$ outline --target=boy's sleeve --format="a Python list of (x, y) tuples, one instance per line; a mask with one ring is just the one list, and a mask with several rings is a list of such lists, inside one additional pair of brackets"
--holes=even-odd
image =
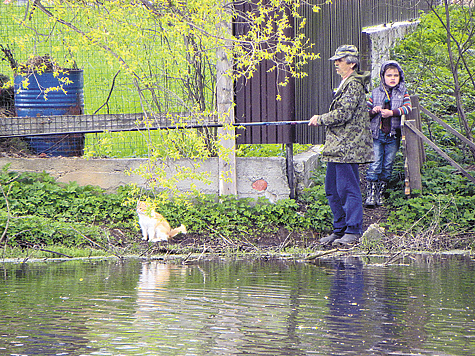
[(393, 111), (393, 116), (400, 116), (409, 114), (412, 110), (412, 106), (410, 96), (408, 92), (406, 91), (404, 95), (403, 104), (402, 106), (394, 110)]
[(373, 103), (373, 93), (372, 91), (367, 100), (367, 102), (368, 110), (372, 110), (374, 104)]
[(372, 91), (368, 99), (367, 100), (367, 105), (369, 113), (370, 118), (372, 118), (377, 115), (377, 113), (373, 111), (374, 106), (373, 97), (373, 93)]

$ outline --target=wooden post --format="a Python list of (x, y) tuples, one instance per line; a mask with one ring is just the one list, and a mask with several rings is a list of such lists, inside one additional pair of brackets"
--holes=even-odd
[(401, 121), (402, 141), (404, 156), (405, 178), (405, 194), (409, 197), (414, 190), (422, 190), (421, 171), (421, 167), (425, 159), (423, 144), (420, 138), (406, 125), (406, 121), (419, 129), (421, 126), (419, 105), (419, 101), (417, 96), (411, 96), (411, 100), (413, 108), (412, 112), (408, 116), (403, 116)]
[[(235, 144), (235, 132), (234, 127), (227, 125), (228, 126), (218, 128), (218, 135), (222, 149), (218, 158), (219, 166), (219, 195), (228, 195), (230, 194), (237, 195), (236, 165)], [(235, 120), (234, 115), (234, 102), (233, 79), (227, 74), (232, 68), (232, 62), (223, 47), (218, 45), (217, 54), (217, 82), (216, 86), (217, 96), (217, 109), (220, 122), (227, 124), (233, 124)], [(225, 29), (227, 33), (231, 34), (231, 23), (225, 23), (224, 21), (220, 24)]]
[(290, 190), (290, 199), (295, 199), (295, 174), (294, 170), (293, 151), (293, 143), (289, 143), (285, 145), (286, 149), (286, 162), (287, 174), (288, 182)]

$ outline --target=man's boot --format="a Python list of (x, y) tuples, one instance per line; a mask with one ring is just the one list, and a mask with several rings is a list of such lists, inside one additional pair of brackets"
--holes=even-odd
[(333, 232), (332, 234), (323, 238), (319, 240), (320, 244), (327, 246), (331, 245), (333, 242), (334, 241), (343, 237), (344, 233), (337, 233)]
[(332, 244), (333, 246), (338, 247), (350, 247), (358, 243), (361, 236), (360, 234), (345, 234), (339, 239), (335, 240)]
[(383, 181), (382, 182), (378, 182), (377, 184), (375, 196), (375, 205), (380, 206), (384, 205), (383, 204), (383, 196), (387, 186), (387, 183)]
[(376, 204), (376, 188), (377, 182), (368, 181), (366, 185), (366, 194), (365, 207), (369, 207), (370, 208), (374, 207)]

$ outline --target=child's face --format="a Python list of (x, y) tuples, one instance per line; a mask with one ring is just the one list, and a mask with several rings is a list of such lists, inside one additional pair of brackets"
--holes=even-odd
[(400, 79), (400, 75), (398, 70), (395, 68), (390, 68), (385, 71), (384, 76), (385, 84), (389, 87), (393, 87), (399, 84)]

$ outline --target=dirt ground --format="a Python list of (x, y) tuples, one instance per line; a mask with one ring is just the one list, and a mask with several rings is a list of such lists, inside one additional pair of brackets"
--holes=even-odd
[[(143, 256), (147, 256), (159, 254), (185, 254), (191, 252), (219, 255), (231, 250), (237, 252), (243, 252), (247, 253), (258, 252), (261, 254), (266, 252), (279, 252), (286, 248), (292, 247), (297, 248), (307, 248), (321, 250), (319, 239), (324, 236), (311, 232), (290, 232), (283, 228), (272, 234), (267, 233), (263, 234), (257, 234), (236, 240), (229, 237), (221, 236), (215, 232), (212, 238), (210, 235), (189, 233), (185, 235), (179, 235), (171, 241), (167, 243), (158, 243), (151, 246), (146, 242), (142, 242)], [(387, 209), (384, 207), (378, 207), (373, 209), (364, 209), (364, 232), (371, 223), (379, 223), (384, 222), (387, 216)]]

